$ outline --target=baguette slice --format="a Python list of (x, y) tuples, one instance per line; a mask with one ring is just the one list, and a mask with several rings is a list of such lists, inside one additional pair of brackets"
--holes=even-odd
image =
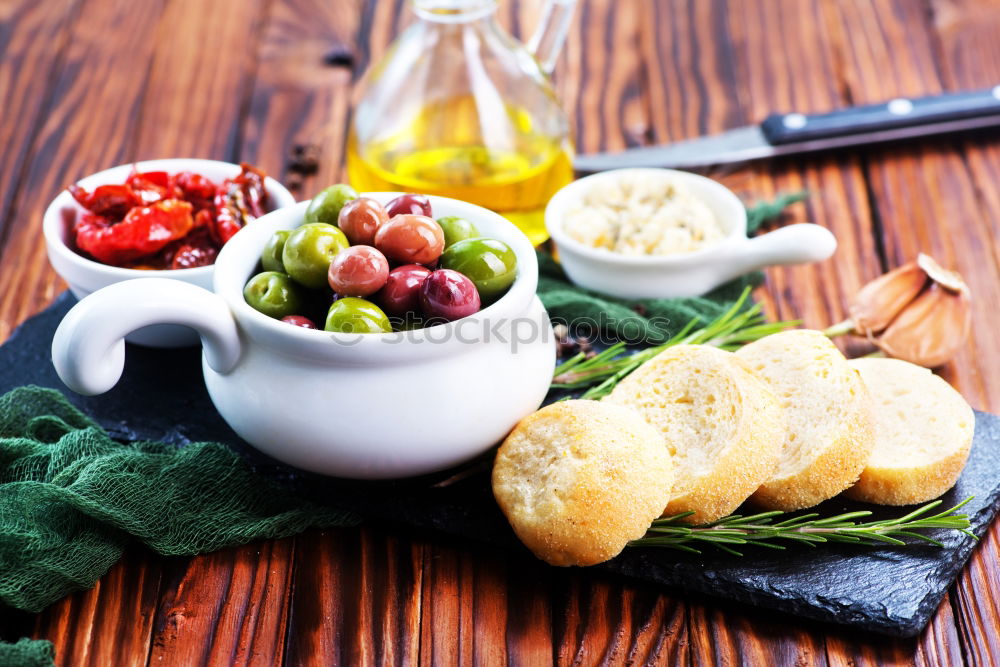
[(776, 471), (753, 495), (753, 501), (766, 508), (787, 511), (813, 506), (842, 492), (857, 481), (874, 447), (874, 418), (870, 396), (861, 378), (831, 341), (819, 331), (800, 329), (773, 334), (743, 347), (735, 352), (769, 383), (785, 410), (788, 429), (781, 458)]
[(873, 452), (858, 482), (845, 493), (849, 497), (866, 502), (889, 505), (905, 505), (925, 502), (937, 498), (955, 484), (968, 458), (974, 431), (974, 415), (971, 408), (961, 395), (944, 380), (927, 369), (902, 360), (872, 358), (852, 360), (849, 364), (860, 372), (874, 399), (876, 444)]
[(766, 385), (732, 354), (713, 347), (697, 345), (679, 345), (667, 349), (625, 378), (604, 401), (637, 409), (661, 433), (674, 461), (675, 479), (673, 491), (664, 511), (664, 516), (690, 511), (695, 513), (687, 520), (697, 523), (707, 523), (731, 514), (774, 472), (784, 439), (784, 418), (778, 402)]
[(492, 485), (495, 498), (518, 537), (541, 559), (558, 566), (591, 565), (613, 558), (632, 540), (643, 536), (668, 499), (672, 482), (672, 463), (658, 433), (634, 411), (589, 400), (572, 400), (550, 404), (520, 421), (498, 450), (492, 474)]

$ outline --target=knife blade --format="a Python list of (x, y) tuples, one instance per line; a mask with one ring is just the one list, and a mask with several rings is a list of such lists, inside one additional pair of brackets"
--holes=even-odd
[(1000, 126), (1000, 85), (990, 89), (916, 98), (897, 98), (884, 103), (854, 107), (817, 114), (790, 113), (769, 115), (761, 124), (732, 129), (718, 134), (663, 145), (633, 148), (622, 151), (578, 155), (573, 162), (577, 171), (588, 172), (627, 167), (659, 167), (696, 168), (888, 142)]

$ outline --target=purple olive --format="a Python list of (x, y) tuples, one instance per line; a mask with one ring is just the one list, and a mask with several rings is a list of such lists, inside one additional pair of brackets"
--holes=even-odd
[(388, 278), (384, 286), (375, 296), (376, 301), (386, 313), (392, 316), (402, 316), (406, 314), (419, 312), (421, 307), (420, 298), (420, 289), (424, 282), (431, 273), (429, 269), (416, 264), (408, 264), (396, 268), (389, 272)]
[(451, 321), (479, 312), (481, 303), (479, 294), (473, 282), (466, 276), (456, 271), (448, 269), (438, 269), (426, 278), (421, 288), (421, 302), (425, 315), (431, 318), (438, 318)]
[(389, 218), (402, 214), (414, 214), (432, 217), (432, 209), (429, 200), (425, 195), (417, 194), (404, 194), (392, 200), (386, 204), (385, 210)]

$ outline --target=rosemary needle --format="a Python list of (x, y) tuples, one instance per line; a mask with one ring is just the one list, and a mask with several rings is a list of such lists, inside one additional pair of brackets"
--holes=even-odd
[(776, 521), (784, 512), (772, 511), (749, 516), (733, 515), (709, 524), (696, 526), (686, 524), (682, 521), (694, 513), (688, 512), (655, 520), (644, 537), (629, 543), (631, 547), (655, 547), (670, 548), (692, 553), (702, 553), (690, 543), (712, 545), (732, 555), (743, 555), (730, 545), (751, 545), (775, 549), (785, 549), (779, 540), (785, 540), (813, 546), (819, 543), (834, 542), (868, 545), (883, 543), (898, 546), (906, 545), (903, 537), (921, 540), (939, 547), (944, 546), (941, 542), (917, 531), (931, 529), (956, 530), (974, 539), (975, 535), (968, 530), (970, 523), (967, 514), (957, 514), (958, 510), (972, 500), (971, 496), (955, 506), (933, 515), (929, 512), (942, 504), (941, 499), (931, 502), (898, 518), (864, 522), (855, 521), (872, 515), (871, 511), (857, 511), (824, 518), (812, 513)]

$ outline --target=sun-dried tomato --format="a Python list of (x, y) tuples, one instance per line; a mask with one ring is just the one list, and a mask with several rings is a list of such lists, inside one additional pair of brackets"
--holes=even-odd
[(206, 226), (201, 227), (195, 226), (187, 235), (166, 245), (153, 255), (143, 257), (125, 265), (126, 268), (147, 269), (158, 269), (191, 268), (198, 265), (193, 258), (186, 259), (177, 256), (183, 254), (187, 245), (189, 250), (198, 251), (194, 254), (202, 261), (207, 260), (210, 265), (218, 254), (219, 246), (211, 239), (210, 227)]
[(205, 209), (214, 209), (214, 198), (218, 188), (215, 183), (202, 175), (192, 172), (180, 172), (173, 177), (173, 182), (181, 191), (184, 199), (193, 205), (197, 214)]
[(223, 244), (250, 221), (265, 214), (268, 201), (267, 193), (264, 183), (265, 173), (245, 163), (241, 163), (241, 173), (236, 177), (225, 180), (219, 188), (215, 198), (216, 219), (213, 237), (218, 243)]
[(92, 192), (74, 184), (67, 189), (86, 212), (80, 215), (75, 227), (78, 247), (100, 261), (111, 265), (148, 269), (189, 268), (213, 263), (221, 246), (247, 223), (267, 212), (268, 201), (264, 172), (242, 163), (240, 174), (217, 185), (207, 178), (194, 172), (138, 172), (134, 167), (123, 185), (101, 185)]
[(246, 163), (241, 163), (241, 174), (231, 181), (239, 185), (244, 194), (249, 212), (254, 218), (263, 216), (267, 212), (268, 197), (265, 185), (266, 173)]
[(217, 256), (218, 252), (213, 246), (201, 246), (185, 243), (178, 248), (173, 257), (169, 268), (174, 269), (194, 268), (213, 264)]
[(210, 236), (211, 231), (214, 226), (215, 216), (214, 206), (211, 208), (206, 208), (196, 211), (194, 218), (194, 227), (196, 230), (204, 228)]
[(218, 244), (223, 245), (239, 231), (245, 223), (242, 210), (225, 194), (220, 192), (216, 197), (216, 214), (212, 232), (213, 238)]
[(89, 192), (75, 184), (68, 187), (69, 192), (80, 205), (97, 215), (108, 218), (113, 221), (121, 221), (132, 207), (141, 205), (141, 201), (128, 185), (99, 185), (93, 192)]
[(183, 237), (193, 228), (192, 205), (173, 198), (150, 205), (131, 209), (121, 222), (113, 223), (107, 219), (89, 212), (82, 213), (75, 226), (77, 246), (100, 261), (108, 264), (119, 265), (157, 252), (172, 241)]
[(148, 205), (165, 199), (179, 199), (183, 197), (183, 193), (180, 188), (176, 186), (168, 173), (163, 171), (157, 172), (138, 172), (133, 170), (126, 180), (125, 185), (131, 188), (143, 203)]

